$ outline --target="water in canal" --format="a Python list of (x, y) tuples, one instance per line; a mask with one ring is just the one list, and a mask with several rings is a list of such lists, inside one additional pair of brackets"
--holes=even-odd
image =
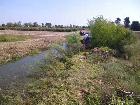
[(31, 74), (33, 69), (37, 69), (39, 63), (43, 61), (44, 60), (46, 55), (46, 51), (43, 51), (43, 52), (37, 55), (31, 56), (29, 56), (25, 57), (18, 61), (10, 63), (4, 65), (0, 65), (0, 89), (1, 89), (5, 88), (4, 89), (14, 86), (18, 85), (20, 86), (22, 84), (26, 83), (27, 80), (28, 82), (27, 78), (28, 80), (27, 76)]

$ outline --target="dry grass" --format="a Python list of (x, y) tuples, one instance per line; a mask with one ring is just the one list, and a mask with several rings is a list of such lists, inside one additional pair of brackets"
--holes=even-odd
[(136, 36), (136, 37), (140, 39), (140, 31), (136, 31), (134, 32)]
[(53, 42), (54, 44), (54, 42), (58, 42), (62, 41), (61, 42), (65, 40), (64, 35), (69, 33), (59, 33), (53, 32), (55, 33), (51, 32), (33, 32), (27, 31), (29, 32), (24, 31), (26, 32), (18, 31), (0, 31), (0, 34), (9, 34), (10, 32), (10, 35), (8, 36), (12, 37), (16, 34), (20, 35), (17, 37), (20, 37), (24, 35), (30, 35), (31, 38), (25, 41), (6, 42), (0, 42), (0, 63), (4, 63), (8, 62), (12, 60), (17, 60), (15, 59), (20, 58), (26, 55), (31, 54), (29, 53), (36, 49), (47, 49), (48, 45)]

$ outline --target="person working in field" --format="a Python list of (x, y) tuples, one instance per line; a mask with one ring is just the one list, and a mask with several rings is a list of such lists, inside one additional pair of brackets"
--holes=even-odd
[(86, 32), (80, 31), (80, 35), (84, 38), (81, 40), (81, 42), (83, 45), (84, 49), (88, 49), (90, 47), (91, 43), (91, 37), (90, 37), (88, 32)]

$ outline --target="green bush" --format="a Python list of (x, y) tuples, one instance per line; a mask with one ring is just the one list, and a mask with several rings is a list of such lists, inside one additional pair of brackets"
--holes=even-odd
[[(66, 37), (68, 47), (67, 50), (70, 55), (72, 55), (78, 53), (81, 51), (82, 45), (80, 39), (81, 41), (80, 36), (79, 34), (72, 34), (74, 35), (70, 35)], [(72, 54), (72, 53), (73, 53), (74, 54)]]
[(92, 37), (92, 46), (96, 47), (100, 47), (105, 46), (106, 48), (106, 46), (119, 51), (123, 51), (123, 46), (129, 44), (133, 42), (134, 38), (133, 33), (129, 30), (120, 25), (116, 25), (113, 23), (107, 20), (106, 20), (102, 17), (97, 17), (99, 18), (94, 18), (94, 19), (89, 21), (90, 29)]

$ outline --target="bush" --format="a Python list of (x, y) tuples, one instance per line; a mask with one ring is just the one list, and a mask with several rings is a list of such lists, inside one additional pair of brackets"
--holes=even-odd
[(123, 46), (128, 44), (132, 43), (134, 38), (133, 33), (129, 30), (120, 25), (116, 25), (113, 23), (107, 20), (106, 20), (102, 17), (97, 17), (99, 18), (94, 18), (94, 19), (89, 21), (90, 28), (92, 39), (92, 46), (95, 47), (102, 47), (102, 46), (106, 47), (106, 46), (110, 48), (115, 49), (119, 51), (123, 51)]
[(68, 47), (67, 51), (68, 49), (69, 55), (70, 53), (73, 54), (71, 53), (75, 54), (80, 52), (82, 47), (80, 36), (79, 34), (72, 34), (74, 35), (70, 35), (66, 37)]

